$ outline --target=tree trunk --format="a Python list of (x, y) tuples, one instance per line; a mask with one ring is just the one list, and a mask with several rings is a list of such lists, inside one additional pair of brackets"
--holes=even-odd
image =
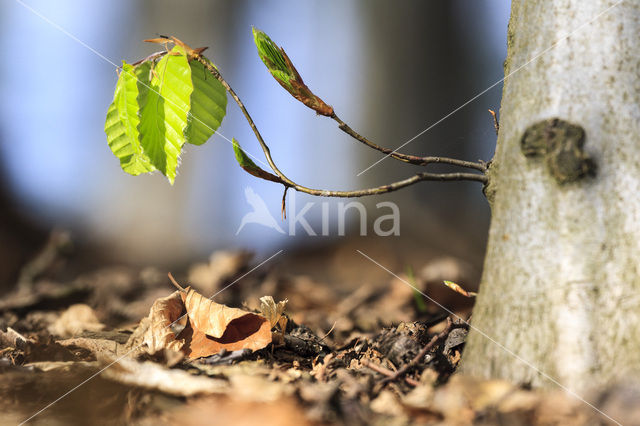
[(527, 65), (534, 57), (617, 2), (613, 0), (559, 0), (539, 1), (513, 0), (508, 36), (509, 41), (497, 149), (490, 170), (490, 184), (486, 189), (493, 213), (484, 271), (472, 322), (476, 329), (470, 333), (463, 359), (463, 371), (477, 376), (503, 378), (551, 388), (559, 383), (577, 393), (640, 373), (640, 2), (624, 1), (583, 27)]

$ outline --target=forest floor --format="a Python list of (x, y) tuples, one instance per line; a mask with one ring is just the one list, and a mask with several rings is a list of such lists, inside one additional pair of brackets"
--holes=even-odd
[[(479, 380), (456, 373), (467, 333), (472, 301), (443, 286), (442, 279), (454, 281), (464, 288), (473, 288), (477, 275), (461, 260), (447, 256), (430, 260), (419, 269), (389, 276), (382, 285), (367, 284), (365, 268), (339, 285), (322, 283), (289, 267), (293, 264), (306, 265), (314, 260), (300, 259), (264, 264), (243, 251), (218, 251), (206, 262), (195, 264), (183, 271), (173, 271), (181, 290), (172, 285), (166, 272), (154, 268), (102, 267), (74, 275), (61, 244), (53, 239), (46, 249), (23, 269), (18, 287), (0, 300), (0, 410), (3, 424), (121, 424), (160, 425), (250, 424), (273, 425), (334, 424), (429, 424), (452, 425), (477, 424), (553, 424), (562, 425), (609, 424), (592, 408), (558, 390), (542, 392), (498, 380)], [(589, 397), (600, 409), (628, 424), (639, 421), (638, 405), (629, 405), (629, 388), (614, 388)], [(453, 315), (423, 296), (421, 292), (453, 309)]]

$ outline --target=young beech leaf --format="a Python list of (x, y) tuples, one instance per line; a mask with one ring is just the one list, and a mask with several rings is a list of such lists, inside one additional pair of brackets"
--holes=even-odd
[(141, 146), (155, 168), (161, 171), (168, 179), (172, 185), (174, 181), (181, 149), (185, 141), (184, 131), (187, 126), (187, 116), (191, 106), (190, 102), (193, 89), (193, 85), (191, 77), (191, 68), (183, 48), (176, 45), (172, 50), (159, 61), (154, 68), (140, 116), (139, 130)]
[(139, 141), (138, 125), (140, 120), (138, 115), (141, 103), (144, 103), (144, 99), (148, 89), (140, 84), (139, 80), (149, 81), (150, 63), (144, 63), (135, 68), (123, 61), (123, 66), (115, 90), (114, 99), (107, 112), (105, 127), (108, 145), (116, 157), (120, 159), (120, 163), (123, 170), (128, 173), (134, 175), (150, 172), (156, 169), (143, 151)]
[(322, 115), (329, 116), (333, 115), (333, 108), (327, 104), (314, 94), (304, 83), (301, 77), (283, 49), (275, 44), (264, 32), (253, 28), (254, 41), (261, 59), (277, 82), (293, 96), (307, 106)]
[(197, 61), (193, 60), (190, 62), (193, 91), (191, 95), (191, 110), (187, 120), (187, 126), (184, 131), (186, 142), (196, 145), (201, 145), (206, 142), (220, 125), (226, 113), (227, 99), (225, 89), (219, 81), (211, 75), (204, 65)]
[(239, 165), (248, 173), (254, 176), (267, 180), (279, 183), (283, 183), (280, 178), (262, 169), (253, 162), (248, 156), (241, 148), (238, 142), (234, 139), (232, 139), (235, 157)]

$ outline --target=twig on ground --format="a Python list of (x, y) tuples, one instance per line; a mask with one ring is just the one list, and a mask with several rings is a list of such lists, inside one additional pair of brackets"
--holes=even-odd
[(405, 364), (392, 375), (383, 380), (383, 384), (393, 381), (405, 374), (409, 369), (418, 364), (431, 349), (435, 346), (437, 342), (445, 338), (449, 333), (452, 327), (453, 323), (451, 317), (447, 317), (447, 323), (444, 330), (438, 334), (434, 336), (410, 362)]
[[(384, 375), (388, 378), (395, 377), (397, 372), (394, 372), (380, 365), (371, 362), (367, 360), (360, 360), (361, 364), (370, 369)], [(408, 377), (404, 377), (405, 381), (409, 384), (413, 386), (418, 386), (419, 382), (414, 379)]]
[(334, 329), (337, 324), (338, 320), (335, 320), (333, 324), (329, 331), (318, 341), (321, 342), (332, 333)]

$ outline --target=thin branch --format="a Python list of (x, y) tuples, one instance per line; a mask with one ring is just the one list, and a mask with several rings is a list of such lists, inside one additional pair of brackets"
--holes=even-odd
[(488, 112), (492, 115), (494, 127), (497, 136), (499, 133), (499, 122), (497, 118), (496, 112), (494, 110), (488, 109)]
[(486, 172), (486, 167), (484, 163), (480, 162), (473, 162), (443, 157), (439, 157), (433, 156), (423, 157), (399, 153), (393, 150), (379, 146), (365, 137), (355, 131), (334, 113), (330, 117), (338, 123), (338, 127), (344, 132), (355, 139), (374, 149), (379, 151), (397, 160), (416, 165), (424, 166), (430, 164), (438, 163), (458, 166)]
[[(387, 376), (387, 379), (395, 376), (396, 373), (380, 365), (371, 362), (367, 360), (360, 360), (361, 364), (366, 367), (383, 375)], [(413, 386), (418, 386), (419, 382), (414, 379), (405, 376), (405, 381), (409, 384)]]
[(357, 197), (387, 193), (397, 190), (416, 183), (420, 181), (458, 181), (467, 180), (480, 182), (486, 184), (488, 179), (484, 174), (464, 173), (448, 173), (444, 174), (426, 173), (419, 173), (407, 179), (378, 187), (360, 190), (346, 191), (335, 191), (315, 189), (309, 188), (295, 183), (280, 171), (273, 160), (269, 148), (265, 142), (258, 129), (240, 98), (221, 75), (217, 69), (206, 59), (200, 55), (194, 55), (194, 59), (201, 63), (223, 86), (234, 100), (244, 115), (246, 120), (253, 131), (265, 155), (266, 160), (273, 171), (282, 181), (281, 183), (286, 186), (291, 187), (301, 192), (316, 196), (333, 197)]
[(405, 364), (399, 369), (391, 376), (384, 380), (383, 383), (389, 382), (394, 380), (404, 375), (409, 369), (418, 364), (431, 349), (435, 346), (438, 341), (442, 340), (447, 337), (453, 325), (451, 317), (447, 317), (447, 323), (444, 330), (438, 334), (433, 337), (428, 344), (424, 346), (420, 352), (409, 362)]
[(159, 51), (161, 52), (156, 52), (146, 57), (131, 64), (134, 67), (143, 63), (143, 62), (150, 61), (154, 61), (159, 58), (163, 57), (164, 55), (168, 54), (168, 51)]
[(284, 191), (282, 199), (281, 210), (282, 220), (286, 220), (286, 196), (289, 186), (284, 185)]

